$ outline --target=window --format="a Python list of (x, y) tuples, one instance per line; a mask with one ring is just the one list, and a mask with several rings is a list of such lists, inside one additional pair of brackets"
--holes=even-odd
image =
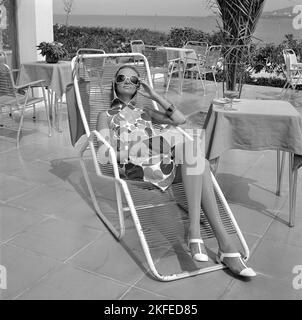
[(8, 64), (14, 68), (18, 67), (18, 51), (17, 30), (17, 21), (16, 17), (17, 13), (16, 6), (16, 0), (0, 0), (0, 50), (4, 50), (8, 58)]

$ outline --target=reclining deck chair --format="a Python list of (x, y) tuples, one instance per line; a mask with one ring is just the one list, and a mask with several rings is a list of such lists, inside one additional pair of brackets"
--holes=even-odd
[[(100, 62), (92, 64), (98, 68), (94, 74), (98, 74), (100, 78), (89, 78), (89, 74), (81, 69), (84, 65), (78, 63), (79, 56), (72, 59), (72, 67), (74, 78), (74, 89), (67, 92), (67, 103), (75, 99), (75, 106), (81, 116), (82, 124), (86, 134), (86, 141), (82, 144), (80, 152), (80, 162), (93, 204), (97, 214), (116, 238), (120, 240), (124, 237), (127, 224), (127, 231), (132, 226), (131, 234), (136, 234), (141, 246), (132, 251), (141, 253), (147, 260), (148, 270), (157, 279), (163, 281), (175, 280), (225, 268), (222, 264), (211, 263), (203, 263), (204, 268), (200, 268), (200, 263), (194, 261), (183, 248), (188, 218), (186, 201), (181, 182), (174, 183), (167, 191), (163, 192), (149, 183), (142, 181), (124, 179), (120, 174), (114, 150), (110, 144), (96, 129), (97, 115), (102, 111), (106, 110), (110, 107), (112, 83), (115, 73), (121, 65), (120, 61), (125, 61), (125, 57), (131, 57), (130, 61), (140, 61), (128, 64), (135, 65), (141, 76), (152, 86), (151, 75), (146, 57), (138, 53), (121, 53), (119, 54), (85, 55), (83, 61), (96, 59)], [(212, 175), (215, 192), (222, 220), (227, 231), (238, 240), (242, 247), (245, 260), (249, 258), (249, 250), (242, 234), (228, 205), (213, 175)], [(201, 207), (201, 231), (203, 239), (213, 238), (212, 230), (205, 218)], [(107, 165), (100, 164), (98, 160), (98, 148), (100, 144), (108, 150), (112, 163)], [(159, 108), (154, 102), (138, 94), (137, 103), (147, 107)], [(168, 255), (167, 259), (177, 259), (167, 270), (166, 259), (161, 259), (163, 252)], [(92, 168), (88, 166), (87, 158), (83, 156), (86, 151), (90, 151), (92, 158)], [(68, 98), (75, 95), (73, 99)], [(95, 189), (95, 184), (99, 185)]]

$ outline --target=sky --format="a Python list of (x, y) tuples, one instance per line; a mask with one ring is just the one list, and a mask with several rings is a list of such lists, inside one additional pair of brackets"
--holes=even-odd
[[(205, 16), (211, 14), (211, 12), (207, 6), (208, 0), (74, 0), (74, 4), (72, 14), (87, 14), (120, 15), (128, 14), (129, 15), (162, 15), (185, 16)], [(264, 11), (270, 11), (300, 4), (302, 5), (302, 0), (266, 0)], [(54, 6), (54, 14), (64, 14), (63, 0), (53, 0)]]

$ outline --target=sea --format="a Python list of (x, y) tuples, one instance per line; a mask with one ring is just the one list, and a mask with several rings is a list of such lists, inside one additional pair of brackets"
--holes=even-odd
[[(157, 31), (169, 32), (171, 28), (176, 27), (182, 28), (185, 27), (189, 27), (210, 33), (218, 30), (219, 18), (214, 16), (201, 17), (195, 16), (161, 16), (157, 15), (149, 16), (119, 15), (75, 15), (71, 14), (69, 21), (69, 25), (80, 26), (85, 26), (121, 28), (134, 29), (139, 27)], [(278, 44), (282, 42), (286, 34), (293, 34), (294, 38), (297, 39), (302, 40), (302, 29), (295, 29), (293, 26), (293, 17), (265, 17), (260, 19), (254, 34), (255, 41), (265, 44), (268, 43), (273, 43)], [(66, 16), (64, 15), (54, 15), (54, 23), (65, 24)]]

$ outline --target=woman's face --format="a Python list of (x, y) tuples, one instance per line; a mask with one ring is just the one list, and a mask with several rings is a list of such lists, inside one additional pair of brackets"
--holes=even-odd
[(133, 70), (129, 68), (122, 68), (124, 69), (120, 70), (116, 76), (115, 80), (116, 86), (116, 91), (117, 93), (130, 98), (136, 93), (138, 85), (138, 81), (139, 81), (137, 73)]

